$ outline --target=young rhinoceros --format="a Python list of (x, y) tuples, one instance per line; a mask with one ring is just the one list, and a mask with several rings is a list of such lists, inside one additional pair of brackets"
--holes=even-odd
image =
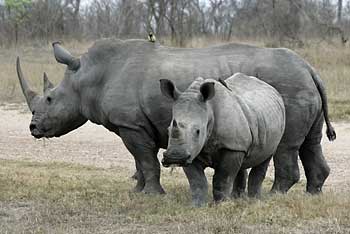
[(169, 138), (167, 150), (163, 154), (162, 164), (166, 167), (172, 165), (183, 166), (191, 188), (193, 204), (197, 206), (203, 205), (206, 201), (208, 187), (204, 171), (205, 167), (212, 167), (215, 171), (213, 179), (213, 192), (214, 202), (229, 198), (232, 190), (233, 181), (240, 169), (252, 168), (249, 175), (248, 186), (248, 196), (256, 196), (260, 194), (261, 187), (270, 159), (274, 154), (284, 132), (285, 124), (285, 110), (282, 98), (278, 92), (271, 86), (257, 78), (237, 73), (221, 82), (210, 79), (197, 78), (185, 92), (181, 93), (170, 80), (162, 79), (160, 83), (162, 93), (175, 101), (172, 109), (173, 117), (169, 129)]

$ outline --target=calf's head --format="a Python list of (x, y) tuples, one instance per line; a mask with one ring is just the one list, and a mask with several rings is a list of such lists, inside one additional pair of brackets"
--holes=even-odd
[(58, 43), (53, 43), (54, 53), (57, 61), (68, 66), (64, 80), (56, 87), (50, 82), (45, 73), (44, 74), (44, 83), (43, 96), (39, 95), (31, 89), (27, 81), (23, 75), (20, 64), (20, 59), (17, 57), (17, 73), (22, 90), (28, 105), (32, 113), (32, 119), (29, 127), (32, 135), (36, 138), (48, 137), (57, 137), (67, 133), (80, 126), (87, 121), (80, 113), (80, 99), (74, 88), (73, 81), (75, 74), (78, 71), (80, 64), (79, 58), (75, 58)]
[(205, 144), (207, 139), (210, 135), (213, 123), (213, 115), (212, 110), (208, 104), (208, 101), (215, 95), (214, 84), (213, 82), (203, 82), (203, 78), (197, 78), (185, 92), (181, 93), (171, 81), (164, 79), (160, 80), (160, 85), (162, 93), (167, 97), (172, 99), (174, 102), (172, 110), (172, 120), (168, 130), (169, 134), (168, 149), (164, 152), (162, 162), (163, 166), (177, 165), (178, 166), (188, 166), (200, 152)]

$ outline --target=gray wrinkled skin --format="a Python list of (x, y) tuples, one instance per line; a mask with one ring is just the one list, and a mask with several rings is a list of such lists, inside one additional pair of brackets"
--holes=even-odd
[(169, 79), (175, 82), (180, 90), (184, 90), (196, 77), (213, 78), (226, 78), (237, 72), (242, 72), (248, 75), (255, 76), (271, 85), (281, 93), (286, 107), (286, 130), (274, 158), (276, 172), (273, 190), (285, 192), (299, 179), (299, 172), (297, 158), (299, 154), (304, 166), (307, 178), (307, 192), (319, 192), (329, 173), (329, 168), (322, 154), (320, 143), (322, 135), (323, 111), (326, 119), (328, 133), (334, 132), (328, 120), (326, 96), (322, 84), (310, 65), (288, 49), (268, 49), (236, 44), (232, 44), (200, 49), (183, 49), (166, 47), (143, 40), (125, 40), (106, 39), (97, 42), (80, 58), (74, 57), (58, 43), (54, 43), (54, 53), (57, 61), (68, 66), (64, 78), (55, 88), (51, 86), (46, 78), (44, 96), (40, 96), (31, 90), (21, 72), (18, 59), (17, 70), (23, 92), (33, 115), (30, 127), (32, 135), (38, 138), (60, 136), (82, 125), (88, 120), (103, 126), (119, 135), (135, 159), (137, 171), (137, 184), (134, 190), (149, 193), (164, 193), (159, 181), (160, 175), (160, 166), (157, 156), (158, 148), (166, 148), (168, 140), (167, 128), (171, 120), (171, 100), (165, 100), (159, 89), (159, 79)]
[(161, 90), (164, 95), (174, 100), (172, 111), (173, 117), (169, 130), (169, 143), (162, 162), (165, 167), (173, 164), (183, 166), (191, 187), (193, 203), (196, 207), (205, 204), (207, 190), (207, 184), (204, 172), (205, 167), (212, 167), (215, 171), (213, 179), (213, 195), (215, 202), (230, 198), (234, 180), (240, 169), (252, 168), (249, 174), (248, 187), (248, 196), (259, 196), (262, 184), (270, 159), (276, 150), (284, 132), (285, 124), (285, 110), (282, 98), (274, 88), (266, 83), (254, 77), (250, 77), (240, 73), (236, 74), (224, 81), (227, 87), (216, 81), (211, 79), (204, 80), (200, 77), (194, 81), (185, 92), (181, 93), (170, 80), (161, 80)]

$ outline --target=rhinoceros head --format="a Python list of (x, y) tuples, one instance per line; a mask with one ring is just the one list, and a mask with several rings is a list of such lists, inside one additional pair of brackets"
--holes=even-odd
[(67, 70), (65, 74), (65, 79), (56, 87), (50, 82), (46, 74), (44, 72), (44, 90), (42, 97), (32, 90), (23, 75), (20, 64), (20, 59), (17, 57), (17, 73), (22, 90), (28, 105), (32, 113), (32, 119), (30, 125), (31, 134), (37, 138), (48, 137), (57, 137), (67, 133), (83, 124), (87, 121), (80, 113), (80, 101), (79, 96), (74, 90), (72, 79), (74, 79), (74, 74), (79, 68), (80, 64), (79, 59), (75, 58), (58, 43), (53, 43), (54, 53), (57, 61), (68, 66)]
[(213, 120), (213, 116), (211, 108), (207, 105), (207, 101), (211, 99), (215, 95), (214, 84), (213, 82), (207, 82), (203, 83), (203, 78), (197, 78), (185, 92), (181, 93), (171, 81), (164, 79), (160, 81), (161, 90), (164, 95), (174, 100), (172, 112), (173, 116), (169, 129), (169, 136), (168, 147), (163, 156), (162, 165), (167, 166), (172, 165), (185, 166), (191, 163), (196, 156), (200, 153), (211, 131)]

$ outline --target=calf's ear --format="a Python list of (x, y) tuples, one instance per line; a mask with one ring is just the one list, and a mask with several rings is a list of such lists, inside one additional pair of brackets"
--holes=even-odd
[(167, 79), (161, 79), (160, 82), (160, 88), (163, 95), (174, 100), (174, 101), (177, 100), (180, 95), (180, 92), (173, 83), (173, 82)]
[(203, 83), (200, 87), (200, 91), (202, 95), (203, 100), (204, 102), (209, 100), (213, 98), (215, 95), (215, 87), (214, 89), (215, 83), (213, 82), (207, 82)]

